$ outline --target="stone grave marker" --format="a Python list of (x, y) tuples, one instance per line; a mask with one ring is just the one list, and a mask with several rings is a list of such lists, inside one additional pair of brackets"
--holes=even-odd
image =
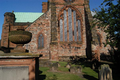
[(70, 67), (70, 72), (75, 74), (76, 72), (76, 67)]
[(110, 67), (108, 66), (110, 65), (104, 64), (102, 65), (101, 66), (101, 67), (99, 71), (99, 80), (112, 80), (112, 71)]
[(53, 63), (51, 66), (51, 69), (50, 70), (54, 72), (57, 71), (58, 71), (58, 62), (55, 62), (57, 63)]
[(67, 65), (65, 67), (69, 69), (70, 69), (71, 66), (68, 62)]
[(82, 69), (81, 66), (76, 66), (78, 67), (70, 67), (70, 72), (77, 75), (81, 77), (83, 77), (82, 73)]

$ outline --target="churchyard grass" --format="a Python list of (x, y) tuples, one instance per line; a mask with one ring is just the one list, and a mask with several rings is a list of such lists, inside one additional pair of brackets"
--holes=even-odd
[[(89, 66), (85, 66), (84, 64), (81, 64), (83, 76), (84, 78), (78, 76), (78, 75), (70, 73), (68, 68), (67, 68), (64, 66), (68, 63), (66, 62), (59, 62), (60, 66), (61, 67), (59, 67), (57, 72), (53, 72), (49, 70), (51, 69), (47, 67), (40, 67), (40, 71), (41, 71), (43, 72), (39, 75), (44, 75), (45, 76), (44, 79), (40, 79), (43, 80), (97, 80), (98, 78), (98, 73), (92, 70)], [(77, 66), (79, 65), (71, 64), (71, 66)], [(53, 63), (55, 63), (54, 61)]]

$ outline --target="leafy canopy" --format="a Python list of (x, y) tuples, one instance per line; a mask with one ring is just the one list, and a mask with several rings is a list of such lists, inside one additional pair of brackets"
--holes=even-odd
[(110, 46), (119, 48), (120, 46), (120, 0), (104, 0), (100, 7), (102, 9), (98, 10), (95, 10), (96, 14), (95, 16), (94, 14), (94, 20), (95, 18), (94, 23), (95, 26), (96, 24), (100, 27), (104, 29), (104, 30), (107, 34), (107, 41), (106, 39), (107, 44), (111, 45)]

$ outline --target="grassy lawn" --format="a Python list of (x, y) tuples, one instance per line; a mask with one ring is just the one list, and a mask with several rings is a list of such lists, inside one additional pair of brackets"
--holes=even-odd
[[(57, 69), (60, 71), (56, 72), (52, 72), (48, 70), (50, 69), (47, 67), (40, 67), (41, 74), (40, 75), (42, 79), (40, 80), (97, 80), (98, 78), (98, 73), (92, 70), (89, 66), (85, 66), (84, 64), (81, 64), (83, 75), (84, 78), (80, 77), (77, 75), (70, 73), (69, 74), (69, 69), (64, 67), (67, 63), (68, 62), (60, 62), (58, 63), (62, 66)], [(74, 66), (79, 66), (77, 65), (71, 65)]]

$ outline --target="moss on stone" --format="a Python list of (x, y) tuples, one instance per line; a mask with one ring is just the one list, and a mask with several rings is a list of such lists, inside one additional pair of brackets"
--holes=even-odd
[(39, 57), (39, 54), (26, 53), (3, 53), (5, 54), (0, 54), (0, 56), (26, 56), (35, 57)]

